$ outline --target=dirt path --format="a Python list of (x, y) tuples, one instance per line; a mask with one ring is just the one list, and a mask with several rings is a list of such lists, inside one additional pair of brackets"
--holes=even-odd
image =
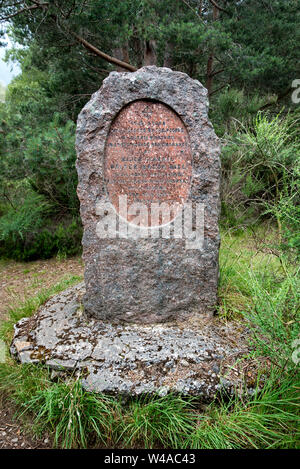
[(0, 449), (51, 449), (52, 445), (49, 439), (46, 435), (41, 439), (34, 439), (28, 435), (23, 431), (18, 423), (13, 418), (13, 413), (11, 409), (5, 409), (0, 407)]
[[(71, 259), (62, 260), (54, 259), (24, 263), (11, 261), (0, 260), (0, 320), (6, 319), (10, 308), (17, 306), (27, 298), (35, 295), (43, 289), (58, 283), (61, 279), (67, 275), (83, 276), (83, 264), (80, 257), (70, 258)], [(14, 411), (3, 403), (0, 402), (0, 449), (42, 449), (51, 448), (52, 444), (46, 436), (39, 440), (34, 439), (26, 434), (23, 430), (21, 425), (13, 417)]]

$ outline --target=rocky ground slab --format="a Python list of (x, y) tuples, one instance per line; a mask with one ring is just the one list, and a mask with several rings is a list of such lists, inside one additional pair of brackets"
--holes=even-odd
[(249, 351), (247, 341), (248, 332), (241, 323), (225, 323), (216, 318), (209, 318), (153, 325), (130, 324), (126, 323), (115, 325), (88, 317), (84, 313), (81, 300), (85, 292), (84, 283), (80, 283), (51, 298), (33, 317), (21, 319), (15, 326), (15, 332), (11, 347), (11, 354), (22, 363), (41, 363), (61, 372), (78, 370), (82, 372), (82, 383), (84, 388), (90, 391), (130, 395), (139, 395), (145, 393), (159, 393), (178, 392), (200, 396), (209, 401), (220, 391), (232, 392), (244, 383), (244, 371), (235, 372), (234, 364), (236, 359), (244, 357)]

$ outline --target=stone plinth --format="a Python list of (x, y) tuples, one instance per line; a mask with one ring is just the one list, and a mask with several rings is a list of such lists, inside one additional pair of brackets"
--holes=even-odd
[(246, 384), (244, 374), (245, 360), (239, 370), (237, 365), (232, 368), (235, 361), (248, 353), (247, 332), (240, 324), (231, 323), (223, 324), (217, 319), (194, 318), (188, 321), (170, 324), (140, 325), (114, 325), (89, 318), (84, 313), (80, 302), (85, 290), (83, 282), (51, 298), (33, 317), (23, 319), (17, 323), (11, 349), (12, 355), (23, 363), (41, 363), (61, 372), (76, 371), (81, 374), (83, 387), (90, 391), (130, 395), (137, 395), (145, 393), (160, 393), (177, 392), (196, 395), (207, 401), (213, 400), (222, 389), (227, 393), (245, 389)]

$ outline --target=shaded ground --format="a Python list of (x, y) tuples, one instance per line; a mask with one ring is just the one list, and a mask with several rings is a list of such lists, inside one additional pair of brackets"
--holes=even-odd
[(13, 411), (10, 409), (0, 408), (0, 449), (47, 449), (52, 448), (52, 444), (47, 436), (43, 437), (41, 440), (35, 439), (26, 434), (17, 422), (14, 421), (13, 416)]
[[(6, 319), (10, 308), (17, 306), (27, 298), (35, 295), (41, 290), (58, 283), (66, 274), (83, 276), (83, 264), (80, 257), (61, 260), (57, 259), (41, 260), (24, 263), (12, 261), (0, 260), (0, 320)], [(0, 449), (41, 449), (52, 448), (52, 444), (45, 435), (41, 440), (34, 439), (26, 434), (21, 425), (13, 419), (13, 410), (6, 405), (0, 403)]]

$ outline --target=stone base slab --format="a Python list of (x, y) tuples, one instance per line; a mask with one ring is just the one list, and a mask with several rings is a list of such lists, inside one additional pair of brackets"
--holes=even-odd
[(221, 389), (231, 392), (240, 387), (244, 377), (237, 373), (229, 373), (230, 378), (226, 377), (225, 371), (232, 370), (232, 364), (239, 358), (248, 352), (247, 341), (247, 331), (237, 323), (223, 323), (217, 318), (189, 320), (191, 321), (150, 325), (132, 324), (114, 325), (87, 317), (83, 312), (81, 299), (85, 291), (84, 284), (80, 283), (51, 298), (34, 316), (20, 320), (15, 326), (15, 332), (11, 347), (11, 354), (22, 363), (42, 363), (56, 370), (82, 370), (82, 383), (84, 388), (90, 391), (132, 395), (139, 395), (143, 393), (159, 393), (178, 392), (200, 396), (206, 401), (212, 400)]

